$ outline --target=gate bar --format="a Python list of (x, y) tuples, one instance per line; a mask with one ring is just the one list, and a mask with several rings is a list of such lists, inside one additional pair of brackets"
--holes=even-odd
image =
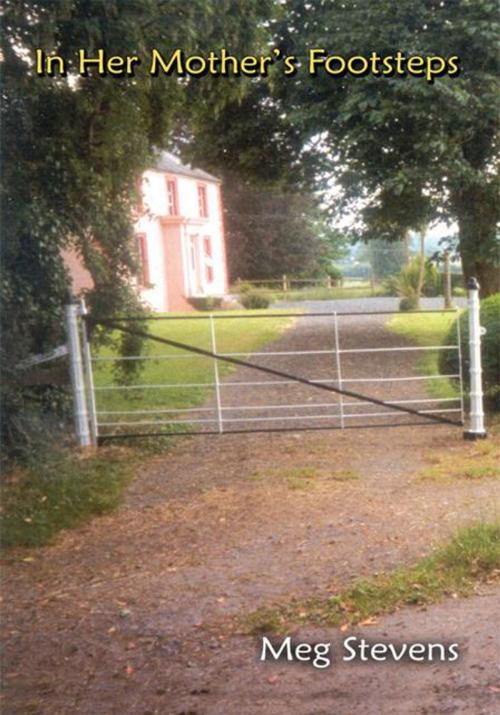
[[(316, 383), (304, 378), (271, 368), (257, 365), (241, 359), (226, 356), (222, 356), (207, 350), (187, 344), (153, 335), (145, 331), (138, 329), (132, 330), (122, 325), (115, 320), (99, 320), (99, 324), (141, 337), (165, 344), (207, 357), (216, 359), (243, 367), (247, 367), (296, 382), (341, 395), (345, 395), (381, 406), (388, 406), (385, 401), (349, 390), (342, 389), (321, 383)], [(457, 425), (461, 423), (433, 414), (425, 414), (414, 409), (397, 405), (389, 405), (393, 410), (424, 417), (434, 422)]]
[[(219, 433), (223, 433), (223, 421), (221, 405), (220, 380), (219, 377), (218, 361), (214, 357), (213, 363), (214, 367), (215, 389), (216, 395), (217, 417)], [(210, 315), (210, 329), (212, 351), (215, 355), (217, 351), (216, 342), (216, 338), (215, 325), (213, 315)]]
[[(135, 390), (169, 388), (175, 389), (184, 388), (212, 387), (213, 383), (179, 383), (151, 384), (125, 385), (97, 386), (93, 389), (97, 391), (122, 390)], [(460, 378), (459, 373), (453, 374), (433, 375), (402, 377), (380, 378), (343, 378), (344, 383), (350, 383), (355, 382), (359, 383), (374, 382), (396, 382), (400, 381), (444, 379), (451, 378)], [(293, 384), (295, 380), (266, 380), (264, 381), (226, 381), (220, 383), (220, 387), (281, 385)], [(310, 382), (317, 383), (337, 383), (336, 379), (315, 379)]]
[[(204, 436), (219, 435), (218, 430), (208, 430), (206, 431), (191, 431), (149, 432), (137, 433), (139, 432), (111, 434), (99, 434), (99, 443), (132, 437), (144, 437), (191, 436)], [(342, 430), (340, 426), (336, 427), (328, 426), (310, 426), (301, 428), (294, 427), (286, 428), (244, 429), (226, 430), (225, 436), (236, 434), (236, 435), (260, 433), (278, 433), (304, 431), (323, 431)], [(409, 427), (412, 426), (430, 426), (433, 424), (429, 421), (421, 421), (417, 422), (410, 422), (387, 424), (382, 425), (378, 424), (349, 425), (345, 425), (344, 429), (365, 429), (374, 428), (379, 429)], [(449, 423), (459, 427), (460, 423), (454, 422)]]
[[(264, 314), (242, 314), (237, 311), (235, 313), (213, 314), (214, 319), (218, 320), (246, 318), (280, 318), (295, 317), (299, 318), (308, 317), (331, 317), (336, 314), (339, 316), (351, 316), (394, 315), (400, 313), (399, 309), (385, 311), (341, 312), (334, 313), (334, 311), (322, 312), (268, 313)], [(208, 316), (198, 315), (168, 315), (164, 316), (152, 315), (144, 316), (117, 316), (114, 320), (125, 321), (148, 321), (155, 320), (159, 321), (166, 320), (207, 320)], [(458, 313), (457, 307), (450, 309), (438, 309), (418, 310), (410, 311), (409, 314), (425, 314)], [(103, 320), (98, 322), (104, 324)]]
[[(343, 388), (341, 368), (340, 348), (339, 341), (339, 334), (337, 314), (335, 312), (334, 319), (334, 329), (335, 345), (336, 361), (338, 384), (339, 389)], [(344, 428), (344, 404), (343, 397), (342, 393), (339, 397), (340, 409), (340, 416), (341, 428)]]

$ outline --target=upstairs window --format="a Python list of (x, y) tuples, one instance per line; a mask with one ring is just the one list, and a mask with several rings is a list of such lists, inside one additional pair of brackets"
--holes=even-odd
[(167, 215), (174, 216), (178, 215), (178, 208), (177, 185), (175, 179), (166, 179), (167, 197)]
[(146, 234), (142, 233), (137, 235), (138, 248), (140, 263), (138, 278), (139, 283), (141, 286), (145, 286), (149, 285), (150, 281), (149, 260)]
[(208, 218), (208, 210), (207, 191), (207, 187), (204, 185), (198, 185), (198, 209), (199, 217), (204, 218)]
[(211, 240), (209, 236), (205, 236), (203, 241), (204, 243), (204, 251), (205, 257), (211, 259), (212, 257), (212, 249)]

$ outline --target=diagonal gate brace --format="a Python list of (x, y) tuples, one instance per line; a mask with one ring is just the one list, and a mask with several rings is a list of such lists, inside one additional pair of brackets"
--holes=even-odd
[(424, 418), (430, 421), (443, 424), (460, 425), (460, 423), (442, 416), (423, 412), (404, 406), (388, 402), (350, 390), (312, 381), (305, 378), (272, 368), (257, 365), (242, 359), (222, 355), (191, 345), (154, 335), (146, 331), (138, 329), (131, 329), (116, 321), (110, 320), (99, 320), (98, 323), (106, 327), (117, 329), (125, 333), (148, 339), (195, 354), (233, 364), (238, 366), (250, 368), (268, 374), (287, 379), (321, 390), (351, 397), (407, 414), (414, 415)]

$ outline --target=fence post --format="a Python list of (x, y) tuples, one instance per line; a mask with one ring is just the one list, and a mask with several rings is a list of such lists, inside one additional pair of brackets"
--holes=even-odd
[(79, 302), (72, 298), (72, 301), (65, 306), (65, 324), (70, 364), (70, 372), (73, 396), (73, 410), (76, 436), (79, 447), (87, 447), (91, 446), (91, 438), (89, 428), (88, 414), (85, 390), (85, 383), (82, 356), (81, 342), (78, 324), (78, 320), (80, 309)]
[(481, 354), (481, 336), (485, 331), (480, 325), (479, 285), (476, 279), (472, 277), (467, 282), (468, 294), (469, 335), (470, 381), (470, 429), (464, 432), (464, 438), (470, 440), (484, 439), (487, 435), (484, 424)]
[(288, 284), (287, 275), (285, 274), (283, 274), (282, 279), (282, 288), (283, 292), (287, 292), (288, 288)]

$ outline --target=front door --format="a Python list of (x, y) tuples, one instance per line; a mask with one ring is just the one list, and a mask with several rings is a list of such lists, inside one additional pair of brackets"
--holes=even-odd
[(189, 271), (191, 295), (198, 295), (203, 294), (202, 277), (201, 271), (202, 269), (200, 255), (198, 235), (191, 235), (189, 238)]

